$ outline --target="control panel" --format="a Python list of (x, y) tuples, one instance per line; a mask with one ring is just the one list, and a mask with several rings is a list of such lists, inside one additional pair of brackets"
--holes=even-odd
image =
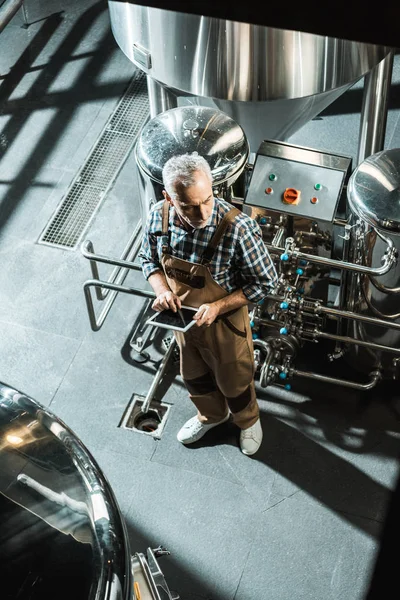
[(320, 221), (333, 222), (346, 177), (350, 174), (351, 158), (339, 156), (291, 145), (282, 142), (266, 141), (261, 144), (257, 155), (251, 179), (244, 202), (245, 205), (256, 207)]

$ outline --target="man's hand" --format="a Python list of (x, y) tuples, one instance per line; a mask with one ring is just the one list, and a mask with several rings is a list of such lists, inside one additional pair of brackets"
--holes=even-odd
[(170, 309), (174, 312), (181, 308), (181, 301), (178, 296), (174, 294), (171, 290), (168, 290), (163, 292), (157, 296), (152, 305), (153, 310), (162, 311), (166, 309)]
[(206, 304), (201, 305), (196, 313), (193, 318), (193, 319), (197, 321), (196, 324), (198, 326), (210, 326), (215, 320), (219, 314), (219, 304), (216, 302), (212, 303)]

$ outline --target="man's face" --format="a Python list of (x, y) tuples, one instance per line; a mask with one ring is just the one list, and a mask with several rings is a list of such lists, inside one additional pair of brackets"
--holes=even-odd
[(172, 199), (164, 190), (163, 195), (174, 207), (180, 218), (192, 228), (204, 228), (213, 210), (214, 203), (212, 186), (208, 178), (204, 172), (197, 170), (194, 174), (195, 183), (189, 187), (184, 187), (178, 183), (175, 187), (176, 196)]

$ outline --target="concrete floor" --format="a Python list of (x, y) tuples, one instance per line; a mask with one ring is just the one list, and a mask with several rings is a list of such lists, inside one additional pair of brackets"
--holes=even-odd
[[(19, 13), (0, 36), (0, 255), (0, 379), (47, 406), (79, 436), (106, 473), (126, 519), (133, 552), (163, 544), (173, 553), (161, 563), (171, 588), (179, 592), (183, 600), (330, 600), (363, 600), (375, 557), (390, 490), (394, 487), (398, 471), (400, 428), (395, 406), (382, 387), (365, 397), (338, 389), (293, 382), (294, 393), (275, 388), (258, 391), (265, 435), (261, 450), (251, 459), (239, 453), (237, 429), (228, 422), (193, 447), (184, 447), (175, 440), (178, 429), (194, 413), (178, 376), (162, 389), (163, 400), (172, 406), (161, 440), (117, 427), (132, 394), (147, 394), (161, 354), (155, 352), (150, 362), (138, 366), (132, 359), (129, 341), (144, 300), (120, 294), (101, 331), (91, 332), (82, 287), (91, 276), (88, 263), (78, 250), (59, 250), (36, 242), (89, 152), (135, 71), (118, 48), (110, 31), (106, 1), (27, 1), (28, 28)], [(130, 155), (85, 234), (100, 254), (119, 256), (139, 217), (138, 189), (134, 159)], [(363, 82), (359, 83), (289, 140), (294, 143), (356, 156)], [(400, 64), (396, 59), (388, 119), (386, 147), (400, 146)], [(127, 285), (144, 285), (140, 273), (127, 278)], [(111, 268), (103, 267), (101, 277), (107, 279)]]

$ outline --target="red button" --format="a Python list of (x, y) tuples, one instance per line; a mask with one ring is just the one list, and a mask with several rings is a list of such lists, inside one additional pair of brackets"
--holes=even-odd
[(265, 193), (267, 194), (271, 194), (273, 193), (273, 189), (270, 187), (269, 187), (265, 189)]
[(294, 188), (286, 188), (286, 189), (283, 194), (283, 202), (287, 203), (288, 204), (298, 204), (298, 203), (300, 199), (300, 191)]
[(314, 204), (318, 203), (318, 198), (316, 197), (312, 197), (310, 200), (311, 203)]

